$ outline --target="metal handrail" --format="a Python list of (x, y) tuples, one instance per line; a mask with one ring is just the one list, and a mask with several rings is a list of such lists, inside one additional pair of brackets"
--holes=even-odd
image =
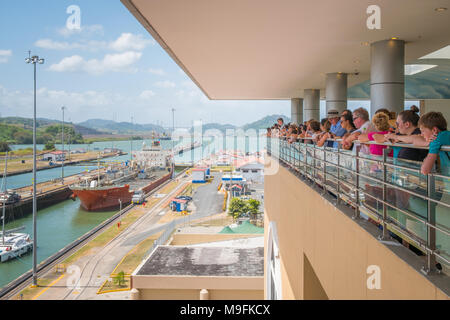
[[(426, 147), (419, 147), (411, 145), (390, 143), (386, 144), (371, 142), (367, 144), (376, 144), (389, 146), (384, 151), (382, 161), (359, 156), (359, 144), (357, 144), (356, 155), (351, 152), (342, 152), (340, 148), (318, 147), (314, 144), (295, 142), (288, 143), (285, 139), (267, 138), (267, 151), (272, 155), (293, 169), (322, 187), (324, 193), (328, 191), (336, 196), (338, 204), (345, 197), (345, 201), (355, 208), (355, 214), (353, 218), (359, 218), (360, 207), (372, 212), (372, 209), (360, 204), (359, 195), (361, 193), (373, 199), (381, 204), (383, 208), (382, 213), (375, 212), (384, 230), (379, 240), (386, 240), (389, 236), (388, 229), (394, 230), (403, 236), (411, 239), (423, 249), (427, 256), (427, 265), (421, 270), (427, 274), (436, 270), (436, 257), (446, 264), (450, 264), (449, 260), (436, 249), (436, 230), (447, 237), (450, 236), (450, 226), (436, 225), (436, 206), (441, 205), (450, 209), (450, 204), (434, 199), (435, 187), (435, 177), (450, 179), (450, 177), (434, 173), (427, 175), (426, 195), (415, 192), (392, 183), (387, 180), (387, 167), (411, 171), (419, 175), (421, 170), (387, 162), (387, 151), (393, 146), (427, 149)], [(426, 201), (428, 214), (426, 218), (399, 208), (387, 200), (387, 187), (393, 188)], [(412, 218), (427, 227), (427, 240), (422, 240), (419, 235), (392, 221), (387, 212), (388, 207)], [(382, 167), (383, 179), (373, 177), (360, 172), (359, 162), (367, 161), (375, 163)], [(382, 185), (383, 192), (382, 197), (370, 194), (364, 189), (359, 186), (359, 177), (364, 178)], [(353, 185), (348, 181), (341, 180), (340, 170), (348, 171), (355, 176), (356, 181)], [(340, 184), (350, 186), (350, 192), (354, 192), (356, 201), (352, 200), (352, 195), (341, 192)], [(352, 161), (351, 169), (341, 165), (340, 160), (343, 155)], [(338, 163), (328, 161), (327, 156), (330, 152), (338, 158)], [(337, 177), (331, 172), (327, 172), (327, 166), (331, 166), (337, 169)], [(330, 179), (335, 179), (337, 188), (327, 183)], [(277, 150), (272, 150), (272, 140), (276, 141)], [(317, 151), (324, 152), (323, 156), (317, 155)], [(445, 146), (444, 150), (450, 150), (450, 146)], [(328, 139), (333, 142), (342, 139)], [(300, 138), (306, 140), (312, 140), (312, 138)]]
[[(374, 141), (361, 142), (358, 140), (353, 141), (354, 144), (367, 144), (371, 145), (371, 144), (388, 146), (389, 147), (396, 147), (407, 148), (422, 149), (429, 150), (429, 147), (419, 146), (417, 146), (413, 144), (399, 143), (395, 143), (387, 142), (381, 143)], [(341, 138), (332, 138), (325, 140), (327, 141), (340, 142), (344, 140)], [(311, 137), (300, 137), (302, 138), (297, 137), (296, 142), (298, 142), (298, 140), (315, 140)], [(450, 145), (443, 145), (445, 146), (441, 146), (441, 150), (444, 151), (450, 151)], [(267, 137), (268, 139), (272, 139), (287, 140), (287, 137), (283, 136), (281, 137), (270, 137), (272, 138)]]

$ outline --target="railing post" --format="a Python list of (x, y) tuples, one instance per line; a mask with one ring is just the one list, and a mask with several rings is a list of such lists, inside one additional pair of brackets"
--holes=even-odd
[(339, 205), (340, 203), (340, 159), (341, 145), (342, 144), (338, 143), (337, 164), (337, 195), (336, 204)]
[(316, 149), (314, 145), (313, 146), (313, 179), (315, 183), (316, 181)]
[(307, 172), (308, 174), (307, 167), (308, 163), (307, 162), (308, 154), (306, 146), (303, 142), (302, 145), (305, 153), (304, 154), (304, 176), (307, 177)]
[(431, 174), (427, 174), (427, 198), (428, 196), (427, 205), (427, 209), (428, 223), (431, 224), (427, 226), (427, 243), (428, 249), (426, 253), (426, 266), (423, 267), (421, 271), (425, 274), (431, 274), (429, 273), (439, 272), (436, 267), (436, 258), (434, 252), (436, 249), (436, 230), (434, 227), (436, 223), (436, 208), (437, 204), (433, 201), (429, 200), (434, 198), (435, 192), (435, 176)]
[(322, 172), (323, 178), (323, 194), (326, 194), (327, 190), (326, 181), (326, 147), (323, 147), (323, 174)]
[(356, 159), (355, 168), (355, 212), (352, 218), (352, 219), (356, 219), (360, 217), (360, 212), (359, 208), (360, 204), (359, 197), (359, 190), (360, 186), (359, 175), (360, 172), (359, 159), (361, 145), (357, 144), (358, 145), (355, 145), (356, 156), (355, 161)]
[(291, 167), (291, 169), (293, 165), (292, 156), (292, 144), (289, 144), (289, 142), (286, 142), (286, 144), (289, 148), (289, 164)]
[(387, 156), (389, 149), (390, 148), (384, 148), (383, 151), (383, 189), (383, 194), (382, 198), (383, 202), (383, 211), (382, 224), (383, 228), (382, 235), (378, 238), (381, 240), (387, 240), (390, 238), (389, 233), (387, 226), (388, 222), (387, 205), (386, 206), (387, 198), (387, 184), (386, 186), (387, 178), (387, 168), (386, 164), (387, 160)]

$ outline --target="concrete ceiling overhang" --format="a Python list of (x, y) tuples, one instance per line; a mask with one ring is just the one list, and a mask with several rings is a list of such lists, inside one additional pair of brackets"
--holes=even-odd
[[(215, 100), (276, 99), (289, 99), (295, 97), (303, 97), (303, 90), (310, 88), (325, 89), (325, 74), (335, 72), (349, 73), (348, 81), (349, 87), (368, 80), (370, 75), (370, 43), (395, 37), (406, 41), (405, 64), (450, 44), (450, 0), (238, 0), (120, 0), (198, 86), (208, 98)], [(366, 9), (371, 5), (378, 5), (381, 10), (381, 29), (369, 30), (366, 23), (369, 16)], [(443, 12), (434, 10), (442, 7), (449, 8)]]

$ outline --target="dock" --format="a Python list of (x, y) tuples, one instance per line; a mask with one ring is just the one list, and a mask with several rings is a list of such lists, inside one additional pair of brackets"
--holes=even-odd
[[(81, 163), (90, 162), (96, 162), (98, 158), (102, 159), (119, 156), (120, 155), (126, 155), (127, 153), (122, 152), (118, 153), (116, 152), (108, 153), (89, 152), (81, 154), (74, 154), (70, 155), (69, 159), (64, 161), (64, 166), (76, 165)], [(31, 172), (32, 172), (32, 160), (33, 162), (32, 156), (28, 156), (24, 157), (15, 157), (8, 161), (8, 168), (7, 177)], [(37, 160), (37, 171), (61, 167), (63, 162), (59, 161), (51, 165), (46, 161), (39, 160), (40, 153)], [(4, 156), (3, 159), (3, 163), (0, 158), (0, 178), (3, 177), (4, 165)], [(21, 163), (23, 159), (26, 163)]]

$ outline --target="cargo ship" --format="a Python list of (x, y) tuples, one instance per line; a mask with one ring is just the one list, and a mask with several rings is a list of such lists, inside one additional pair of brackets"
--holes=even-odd
[(133, 161), (123, 164), (119, 167), (111, 167), (106, 171), (105, 178), (101, 180), (86, 180), (82, 184), (69, 186), (73, 193), (73, 198), (78, 197), (81, 203), (81, 207), (88, 211), (106, 211), (113, 210), (131, 203), (132, 197), (135, 192), (143, 192), (145, 195), (171, 178), (172, 174), (168, 165), (168, 160), (169, 152), (161, 149), (160, 141), (154, 141), (151, 147), (147, 148), (144, 143), (142, 151), (132, 153)]

